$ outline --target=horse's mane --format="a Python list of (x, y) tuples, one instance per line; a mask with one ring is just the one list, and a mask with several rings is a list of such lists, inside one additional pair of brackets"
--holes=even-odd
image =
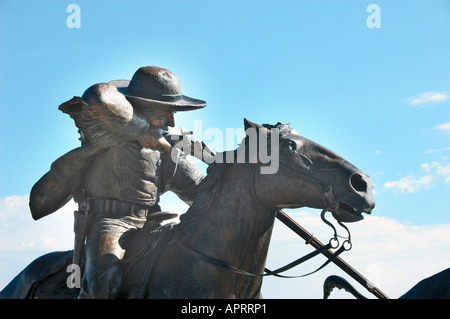
[[(198, 221), (205, 211), (207, 211), (212, 202), (215, 202), (215, 197), (220, 196), (221, 184), (221, 180), (228, 165), (232, 165), (224, 160), (222, 164), (215, 161), (209, 165), (206, 176), (201, 183), (196, 197), (192, 205), (185, 214), (181, 215), (180, 222), (177, 227), (178, 227), (177, 239), (181, 241), (185, 240), (191, 233), (197, 224)], [(288, 134), (292, 131), (289, 124), (283, 124), (279, 122), (275, 125), (265, 124), (261, 126), (271, 131), (275, 128), (279, 130), (280, 138)], [(239, 145), (236, 150), (230, 151), (233, 152), (236, 159), (238, 150), (243, 148), (248, 149), (249, 138), (248, 134)], [(223, 155), (225, 159), (226, 151)]]
[(213, 162), (215, 163), (210, 164), (207, 170), (207, 175), (202, 181), (199, 186), (198, 192), (193, 204), (190, 207), (187, 212), (180, 216), (180, 222), (178, 226), (178, 232), (177, 236), (178, 240), (182, 241), (188, 237), (196, 225), (198, 220), (209, 207), (213, 199), (217, 197), (219, 193), (219, 188), (220, 180), (222, 177), (222, 173), (225, 168), (225, 164)]
[(290, 127), (290, 123), (284, 124), (283, 124), (279, 122), (278, 123), (274, 125), (268, 124), (262, 124), (261, 126), (266, 128), (267, 129), (271, 130), (275, 128), (279, 130), (280, 134), (280, 137), (282, 137), (290, 133), (292, 130)]

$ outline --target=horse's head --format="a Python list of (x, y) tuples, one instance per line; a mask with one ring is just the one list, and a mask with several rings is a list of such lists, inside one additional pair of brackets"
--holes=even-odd
[[(342, 157), (322, 146), (302, 136), (287, 125), (280, 124), (274, 125), (260, 125), (244, 120), (247, 134), (247, 140), (250, 145), (245, 146), (247, 154), (251, 153), (251, 142), (248, 131), (256, 130), (259, 142), (266, 135), (267, 147), (264, 154), (270, 154), (271, 165), (279, 166), (270, 173), (255, 174), (254, 186), (255, 196), (265, 205), (279, 209), (284, 208), (290, 208), (307, 207), (325, 209), (332, 211), (334, 217), (341, 222), (354, 222), (363, 219), (362, 213), (370, 214), (374, 207), (375, 203), (372, 191), (373, 185), (369, 177)], [(258, 141), (257, 156), (259, 160), (263, 151)], [(263, 166), (268, 166), (263, 161), (257, 160)]]

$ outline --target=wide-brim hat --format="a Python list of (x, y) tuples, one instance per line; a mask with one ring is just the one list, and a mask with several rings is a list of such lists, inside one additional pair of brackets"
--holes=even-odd
[(171, 112), (180, 111), (186, 111), (200, 109), (208, 105), (205, 101), (189, 97), (182, 94), (180, 83), (177, 77), (169, 70), (157, 67), (149, 66), (138, 68), (131, 80), (120, 80), (110, 81), (109, 84), (117, 87), (118, 91), (125, 95), (125, 96), (133, 106), (144, 108), (152, 108)]

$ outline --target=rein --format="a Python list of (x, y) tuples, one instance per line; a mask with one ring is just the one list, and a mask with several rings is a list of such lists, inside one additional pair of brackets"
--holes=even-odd
[[(284, 266), (272, 271), (266, 268), (264, 269), (265, 273), (261, 274), (257, 274), (248, 272), (233, 266), (221, 260), (212, 257), (193, 249), (189, 248), (177, 241), (175, 243), (181, 250), (190, 255), (218, 267), (243, 275), (253, 277), (257, 277), (274, 276), (284, 278), (296, 278), (305, 277), (313, 274), (322, 269), (339, 256), (342, 252), (350, 250), (352, 248), (350, 231), (345, 225), (338, 221), (338, 223), (348, 232), (348, 237), (343, 237), (338, 235), (336, 229), (329, 221), (325, 219), (325, 215), (328, 210), (324, 208), (321, 213), (321, 217), (322, 221), (333, 229), (334, 234), (327, 244), (307, 254)], [(282, 273), (303, 263), (320, 254), (323, 254), (331, 249), (337, 249), (320, 267), (313, 271), (302, 275), (290, 276), (280, 275)], [(312, 235), (306, 242), (307, 245), (316, 238)], [(339, 249), (340, 244), (338, 238), (346, 238)]]

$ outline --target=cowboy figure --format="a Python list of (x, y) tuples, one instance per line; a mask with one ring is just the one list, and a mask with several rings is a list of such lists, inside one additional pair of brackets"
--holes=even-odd
[[(161, 194), (170, 190), (191, 206), (203, 176), (191, 157), (180, 157), (175, 164), (171, 157), (170, 145), (164, 137), (174, 124), (174, 112), (199, 109), (206, 106), (206, 102), (182, 95), (178, 78), (171, 71), (156, 67), (140, 67), (129, 81), (121, 80), (93, 85), (85, 91), (81, 98), (76, 97), (60, 106), (60, 110), (69, 114), (80, 129), (82, 146), (67, 153), (53, 163), (50, 170), (32, 188), (30, 196), (30, 207), (32, 215), (36, 220), (57, 210), (72, 198), (79, 203), (78, 217), (88, 216), (88, 226), (84, 222), (77, 226), (77, 212), (75, 216), (75, 238), (82, 241), (85, 265), (79, 298), (108, 298), (117, 290), (120, 278), (111, 265), (123, 258), (125, 251), (118, 241), (126, 231), (142, 228), (148, 217), (161, 211), (158, 204)], [(76, 243), (74, 253), (81, 253)]]

